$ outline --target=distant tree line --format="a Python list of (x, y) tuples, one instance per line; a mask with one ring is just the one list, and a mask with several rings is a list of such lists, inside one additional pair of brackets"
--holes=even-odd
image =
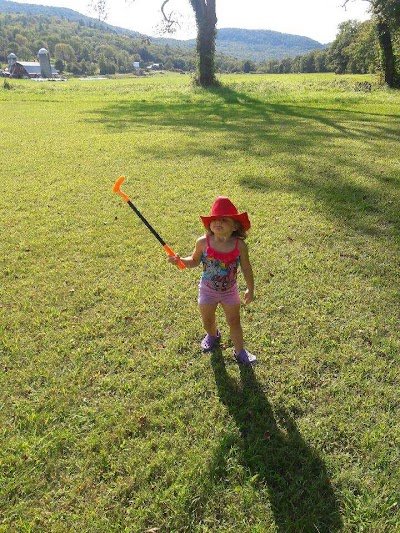
[[(35, 61), (38, 50), (43, 47), (48, 49), (55, 67), (60, 72), (82, 75), (128, 73), (134, 71), (133, 62), (139, 61), (143, 67), (153, 63), (161, 64), (165, 70), (193, 71), (196, 64), (196, 52), (194, 48), (155, 43), (146, 37), (125, 35), (82, 21), (71, 21), (65, 18), (16, 14), (0, 14), (0, 63), (6, 64), (8, 54), (13, 51), (21, 61)], [(317, 50), (291, 58), (277, 59), (265, 59), (264, 61), (240, 60), (217, 53), (215, 57), (215, 67), (218, 72), (294, 73), (334, 72), (339, 74), (346, 73), (378, 73), (381, 65), (376, 27), (372, 20), (361, 22), (350, 20), (341, 24), (336, 38), (327, 48)], [(400, 71), (400, 31), (392, 33), (392, 40), (398, 71)]]
[[(244, 65), (244, 70), (250, 72), (275, 73), (308, 73), (331, 72), (339, 74), (350, 73), (355, 74), (380, 73), (381, 65), (379, 56), (378, 37), (376, 30), (376, 26), (372, 20), (362, 22), (350, 20), (339, 25), (339, 31), (335, 39), (326, 49), (313, 51), (293, 58), (273, 59), (258, 63), (248, 60)], [(399, 31), (394, 42), (397, 52), (397, 60), (400, 61), (400, 33)]]

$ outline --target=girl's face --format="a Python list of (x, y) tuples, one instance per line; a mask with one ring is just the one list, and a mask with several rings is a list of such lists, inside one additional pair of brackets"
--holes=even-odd
[(217, 236), (223, 238), (227, 238), (231, 236), (233, 232), (237, 229), (237, 224), (235, 220), (231, 218), (227, 218), (223, 217), (223, 218), (214, 219), (210, 224), (210, 228), (213, 233)]

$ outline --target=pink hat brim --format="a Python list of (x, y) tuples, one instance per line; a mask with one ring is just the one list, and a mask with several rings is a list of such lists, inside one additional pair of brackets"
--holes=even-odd
[(247, 212), (236, 214), (228, 214), (224, 216), (200, 216), (201, 219), (206, 229), (209, 229), (210, 223), (214, 220), (222, 218), (231, 218), (238, 221), (242, 226), (244, 231), (250, 230), (251, 224)]

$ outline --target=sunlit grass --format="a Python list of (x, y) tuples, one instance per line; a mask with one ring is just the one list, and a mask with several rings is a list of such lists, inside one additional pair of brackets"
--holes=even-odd
[[(189, 76), (172, 76), (91, 82), (39, 83), (11, 80), (12, 90), (0, 90), (0, 153), (2, 162), (0, 306), (0, 432), (0, 531), (143, 531), (154, 526), (163, 531), (394, 531), (399, 521), (398, 501), (399, 205), (399, 93), (379, 88), (371, 77), (289, 76), (223, 76), (223, 88), (209, 93), (192, 87)], [(242, 312), (247, 345), (260, 361), (253, 373), (239, 370), (232, 360), (229, 336), (221, 313), (222, 349), (209, 358), (199, 351), (202, 330), (195, 303), (199, 271), (172, 269), (158, 243), (111, 188), (119, 175), (126, 175), (124, 190), (164, 238), (179, 254), (189, 254), (202, 229), (198, 214), (207, 214), (216, 195), (229, 195), (241, 210), (248, 210), (253, 225), (248, 240), (256, 280), (257, 300)], [(371, 82), (371, 92), (360, 91), (360, 80)]]

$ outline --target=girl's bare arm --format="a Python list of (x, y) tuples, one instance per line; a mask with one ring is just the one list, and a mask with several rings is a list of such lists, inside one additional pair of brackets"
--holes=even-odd
[(184, 263), (187, 268), (193, 268), (197, 267), (200, 263), (202, 254), (205, 249), (206, 243), (206, 239), (204, 236), (199, 238), (196, 242), (195, 248), (191, 256), (185, 257), (187, 258), (182, 258), (178, 255), (172, 257), (168, 257), (168, 261), (173, 264), (176, 264), (179, 259)]
[(254, 298), (254, 277), (252, 268), (249, 257), (247, 245), (244, 241), (240, 240), (239, 242), (240, 260), (240, 264), (243, 275), (246, 283), (247, 289), (245, 293), (245, 303), (247, 304), (251, 302)]

